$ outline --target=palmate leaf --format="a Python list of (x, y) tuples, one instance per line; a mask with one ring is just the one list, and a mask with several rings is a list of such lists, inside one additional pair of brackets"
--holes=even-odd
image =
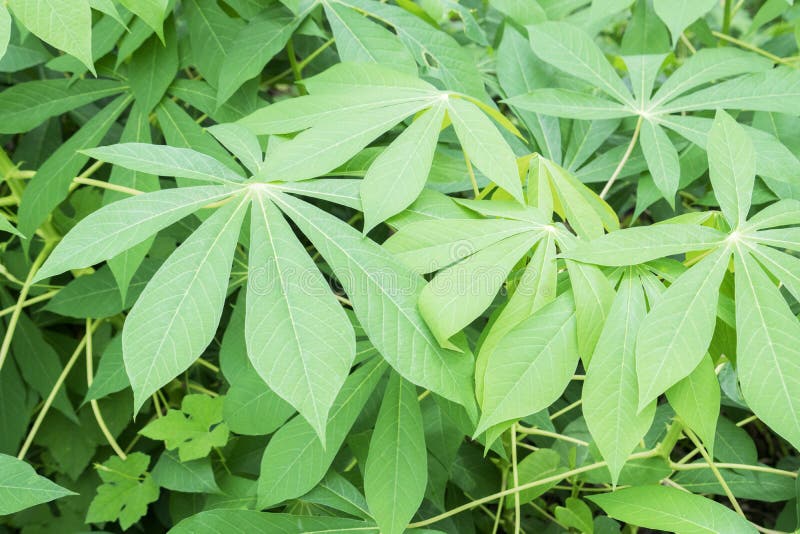
[(103, 482), (97, 489), (97, 494), (90, 504), (86, 517), (86, 523), (99, 523), (118, 520), (123, 530), (127, 529), (147, 513), (147, 506), (158, 499), (159, 489), (147, 470), (150, 460), (149, 456), (140, 452), (135, 452), (123, 460), (117, 457), (112, 457), (101, 465), (97, 466), (98, 473)]

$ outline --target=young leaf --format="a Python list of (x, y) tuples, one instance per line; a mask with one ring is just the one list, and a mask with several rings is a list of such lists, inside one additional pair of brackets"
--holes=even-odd
[(720, 390), (712, 358), (707, 353), (695, 370), (686, 377), (667, 390), (666, 395), (670, 404), (686, 425), (700, 436), (710, 455), (714, 455), (715, 436), (720, 406)]
[(747, 218), (750, 208), (756, 170), (755, 150), (749, 137), (740, 125), (724, 111), (718, 110), (709, 134), (707, 149), (709, 161), (709, 174), (714, 193), (726, 218), (735, 231)]
[(324, 441), (328, 412), (349, 372), (355, 353), (355, 340), (351, 326), (341, 306), (335, 299), (329, 286), (296, 237), (281, 213), (264, 194), (257, 193), (253, 196), (247, 294), (246, 335), (247, 353), (255, 369), (271, 389), (298, 410)]
[(235, 123), (229, 123), (225, 124), (218, 124), (208, 128), (208, 131), (246, 167), (253, 174), (258, 173), (263, 162), (263, 152), (255, 135), (243, 126)]
[(147, 398), (191, 365), (212, 340), (221, 316), (234, 252), (246, 206), (244, 199), (236, 199), (217, 211), (172, 254), (153, 277), (129, 314), (123, 332), (123, 351), (126, 370), (134, 393), (134, 413), (138, 411)]
[(722, 247), (712, 253), (682, 275), (664, 292), (662, 297), (651, 307), (651, 311), (642, 323), (637, 337), (636, 354), (636, 369), (639, 387), (639, 410), (643, 409), (664, 392), (695, 369), (708, 349), (715, 327), (719, 288), (728, 265), (731, 251), (728, 247)]
[(674, 207), (674, 200), (679, 186), (680, 176), (680, 165), (677, 151), (661, 126), (645, 119), (642, 124), (640, 140), (642, 151), (648, 164), (649, 170), (656, 185), (670, 205)]
[(621, 521), (648, 528), (690, 534), (706, 534), (712, 532), (722, 532), (734, 534), (756, 534), (756, 529), (742, 517), (723, 505), (706, 498), (673, 488), (662, 486), (643, 486), (619, 490), (611, 493), (586, 497), (600, 507), (610, 516)]
[(103, 482), (97, 489), (97, 494), (89, 506), (86, 518), (86, 523), (99, 523), (119, 520), (121, 528), (125, 531), (146, 514), (148, 504), (157, 501), (159, 494), (159, 489), (147, 470), (150, 460), (149, 456), (140, 452), (131, 453), (125, 461), (115, 456), (97, 467), (98, 473)]
[(38, 475), (30, 465), (23, 461), (8, 455), (0, 454), (0, 515), (12, 514), (41, 503), (45, 503), (74, 493), (59, 486), (47, 479)]
[(383, 221), (400, 212), (411, 204), (419, 195), (424, 186), (429, 174), (445, 112), (444, 104), (436, 104), (420, 116), (389, 145), (375, 160), (370, 166), (361, 185), (361, 197), (364, 213), (364, 234)]
[(427, 482), (427, 458), (422, 416), (417, 398), (416, 386), (393, 373), (383, 397), (379, 414), (371, 440), (364, 475), (365, 492), (370, 511), (382, 532), (386, 534), (402, 534), (423, 499)]

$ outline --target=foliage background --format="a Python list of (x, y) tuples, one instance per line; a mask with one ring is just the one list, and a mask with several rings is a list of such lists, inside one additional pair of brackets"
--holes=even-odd
[(789, 532), (798, 529), (797, 448), (800, 444), (800, 69), (800, 8), (790, 0), (526, 0), (383, 2), (372, 0), (9, 0), (0, 5), (0, 163), (1, 185), (0, 532), (106, 531), (241, 532), (423, 532), (634, 532), (638, 526), (677, 532)]

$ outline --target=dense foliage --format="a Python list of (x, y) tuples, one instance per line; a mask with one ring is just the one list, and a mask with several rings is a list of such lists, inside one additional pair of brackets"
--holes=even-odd
[(242, 0), (9, 0), (0, 4), (0, 237), (0, 532), (239, 532), (616, 533), (641, 527), (685, 533), (791, 532), (798, 528), (800, 420), (800, 8), (789, 0)]

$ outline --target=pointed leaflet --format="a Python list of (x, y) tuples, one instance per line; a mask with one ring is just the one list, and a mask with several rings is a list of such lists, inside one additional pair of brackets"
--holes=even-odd
[(259, 75), (269, 61), (284, 48), (292, 34), (306, 16), (307, 10), (297, 17), (293, 16), (286, 8), (278, 4), (264, 10), (249, 21), (247, 25), (239, 30), (230, 46), (227, 57), (221, 66), (218, 85), (217, 103), (221, 104), (227, 101), (246, 81)]
[(9, 0), (8, 4), (16, 18), (30, 31), (49, 44), (77, 58), (94, 74), (95, 70), (92, 59), (92, 48), (91, 43), (92, 23), (91, 8), (86, 0)]
[(489, 118), (478, 109), (476, 105), (459, 98), (448, 98), (448, 114), (459, 140), (466, 155), (478, 169), (492, 181), (512, 195), (519, 203), (524, 203), (521, 183), (514, 153)]
[(204, 182), (219, 183), (243, 183), (244, 178), (213, 158), (188, 148), (179, 148), (163, 145), (157, 145), (138, 143), (122, 143), (83, 151), (83, 153), (95, 159), (126, 167), (133, 170), (158, 175), (180, 177)]
[(8, 10), (3, 4), (0, 8), (0, 59), (2, 59), (7, 50), (11, 35), (12, 19)]
[(273, 435), (264, 451), (258, 483), (258, 509), (271, 507), (285, 500), (301, 496), (316, 486), (325, 475), (357, 418), (385, 371), (387, 365), (379, 358), (375, 358), (360, 367), (348, 377), (338, 395), (331, 410), (326, 432), (326, 439), (324, 445), (319, 440), (314, 429), (302, 417), (296, 417), (284, 425)]
[(18, 227), (24, 235), (31, 236), (46, 219), (51, 212), (68, 196), (73, 179), (80, 171), (87, 161), (89, 157), (77, 151), (93, 147), (100, 142), (119, 116), (130, 103), (131, 97), (123, 95), (114, 100), (90, 119), (68, 140), (59, 147), (40, 167), (24, 191), (20, 205)]
[(624, 276), (610, 310), (587, 371), (583, 392), (583, 415), (594, 440), (607, 463), (613, 483), (617, 483), (619, 475), (628, 457), (650, 428), (655, 413), (655, 403), (650, 404), (638, 414), (638, 391), (634, 348), (638, 329), (646, 314), (645, 296), (638, 277), (629, 270)]
[(228, 123), (224, 124), (219, 124), (209, 127), (207, 130), (249, 170), (252, 174), (256, 174), (263, 163), (263, 152), (256, 136), (246, 128), (236, 123)]
[(134, 196), (103, 207), (84, 218), (61, 240), (37, 274), (36, 281), (73, 269), (88, 267), (114, 256), (143, 241), (153, 234), (192, 213), (206, 205), (230, 196), (235, 190), (222, 186), (202, 186), (189, 188), (176, 188)]
[(695, 369), (707, 351), (715, 328), (719, 288), (728, 265), (731, 250), (727, 247), (722, 247), (709, 255), (679, 277), (653, 306), (641, 326), (637, 338), (636, 361), (639, 389), (639, 409), (643, 409), (661, 394)]
[(221, 208), (202, 224), (167, 260), (153, 277), (127, 317), (123, 333), (123, 352), (126, 370), (134, 393), (134, 413), (138, 411), (148, 397), (190, 366), (212, 340), (220, 319), (227, 290), (233, 255), (245, 211), (245, 201), (236, 199)]
[(561, 395), (571, 379), (578, 362), (575, 310), (571, 294), (565, 293), (513, 328), (496, 346), (487, 363), (483, 389), (482, 415), (475, 434), (481, 434), (493, 425), (521, 418), (546, 408)]
[(233, 49), (237, 34), (244, 25), (243, 21), (229, 17), (227, 13), (220, 7), (216, 0), (185, 0), (182, 5), (189, 32), (189, 38), (192, 61), (206, 80), (213, 86), (217, 86), (224, 63), (229, 62), (228, 55)]
[(471, 255), (465, 259), (441, 271), (425, 286), (419, 297), (419, 309), (434, 335), (442, 346), (458, 350), (449, 342), (449, 338), (471, 323), (491, 304), (514, 265), (524, 256), (541, 236), (543, 232), (526, 232), (503, 240)]
[(738, 244), (735, 256), (736, 324), (737, 336), (737, 372), (743, 395), (752, 411), (773, 430), (786, 439), (795, 447), (800, 446), (800, 324), (778, 289), (744, 247)]
[(402, 534), (422, 501), (427, 484), (427, 456), (422, 416), (415, 386), (393, 372), (384, 394), (381, 407), (370, 442), (369, 451), (364, 469), (364, 489), (370, 511), (383, 534)]
[(326, 15), (331, 27), (341, 62), (369, 62), (382, 63), (398, 70), (417, 75), (416, 63), (412, 55), (395, 34), (352, 9), (337, 3), (323, 2)]
[(612, 100), (586, 93), (568, 89), (558, 88), (542, 88), (503, 101), (509, 105), (550, 116), (586, 120), (595, 120), (621, 118), (634, 115), (635, 111)]
[(279, 145), (269, 154), (263, 167), (257, 176), (264, 181), (293, 181), (309, 179), (322, 175), (334, 169), (354, 156), (371, 142), (407, 117), (429, 106), (431, 101), (414, 101), (406, 103), (382, 107), (374, 110), (367, 114), (351, 117), (344, 121), (340, 118), (319, 123), (298, 135), (294, 139)]
[(540, 58), (561, 70), (581, 79), (598, 88), (621, 103), (632, 105), (631, 95), (599, 48), (582, 29), (565, 22), (546, 22), (527, 27), (533, 50)]
[(144, 21), (149, 27), (153, 29), (163, 42), (164, 37), (163, 28), (163, 22), (166, 17), (170, 0), (119, 0), (121, 4)]
[(647, 54), (643, 55), (626, 56), (623, 58), (627, 67), (633, 92), (636, 97), (636, 104), (642, 111), (648, 107), (654, 84), (661, 66), (666, 58), (666, 54)]
[(792, 295), (796, 300), (800, 301), (800, 258), (792, 255), (781, 252), (767, 246), (758, 246), (753, 249), (753, 252), (768, 271), (774, 275)]
[(704, 534), (715, 533), (738, 534), (756, 534), (757, 530), (745, 519), (730, 509), (712, 500), (678, 489), (662, 486), (641, 486), (587, 498), (603, 509), (609, 516), (624, 522), (647, 528), (687, 534)]
[(444, 105), (439, 103), (423, 113), (382, 152), (369, 167), (361, 186), (361, 197), (364, 214), (364, 232), (366, 233), (376, 225), (406, 208), (418, 197), (426, 182), (432, 163), (445, 111)]
[(355, 338), (348, 319), (327, 283), (278, 209), (259, 192), (253, 196), (251, 215), (251, 231), (247, 293), (246, 333), (247, 351), (254, 368), (272, 390), (296, 408), (323, 440), (329, 410), (347, 376), (355, 354)]
[[(605, 323), (614, 298), (614, 288), (604, 273), (597, 267), (593, 265), (586, 265), (567, 260), (566, 264), (568, 269), (576, 311), (578, 349), (585, 365), (588, 365)], [(559, 238), (559, 244), (564, 247), (564, 238)]]
[(675, 195), (678, 189), (680, 178), (680, 165), (677, 151), (661, 126), (648, 120), (643, 120), (641, 128), (640, 144), (654, 182), (663, 196), (671, 206), (674, 206)]
[(715, 196), (731, 228), (735, 229), (745, 222), (750, 208), (756, 170), (755, 150), (749, 137), (742, 127), (724, 111), (718, 110), (708, 137), (707, 149), (709, 162), (709, 175)]
[(160, 101), (173, 80), (179, 67), (179, 52), (174, 20), (170, 19), (167, 25), (166, 35), (152, 36), (133, 54), (129, 65), (128, 78), (133, 93), (139, 106), (149, 113)]
[(440, 348), (417, 309), (418, 298), (425, 282), (423, 278), (407, 269), (382, 247), (364, 238), (359, 232), (335, 217), (288, 195), (274, 195), (273, 199), (309, 239), (330, 266), (343, 286), (354, 307), (355, 313), (370, 339), (381, 354), (403, 377), (415, 384), (428, 389), (471, 410), (475, 404), (471, 386), (473, 369), (472, 359), (456, 352)]
[(655, 11), (658, 16), (668, 27), (672, 36), (672, 43), (676, 44), (685, 28), (707, 13), (718, 4), (718, 0), (654, 0), (653, 5)]
[(720, 406), (720, 388), (714, 368), (714, 362), (707, 353), (694, 371), (666, 391), (666, 395), (669, 402), (683, 422), (701, 438), (709, 453), (713, 456), (716, 429)]
[(790, 199), (783, 199), (769, 205), (757, 213), (746, 222), (746, 228), (759, 230), (781, 226), (800, 225), (800, 200)]
[(69, 495), (73, 493), (38, 475), (30, 465), (23, 461), (8, 455), (0, 454), (0, 515), (9, 515), (33, 506)]

